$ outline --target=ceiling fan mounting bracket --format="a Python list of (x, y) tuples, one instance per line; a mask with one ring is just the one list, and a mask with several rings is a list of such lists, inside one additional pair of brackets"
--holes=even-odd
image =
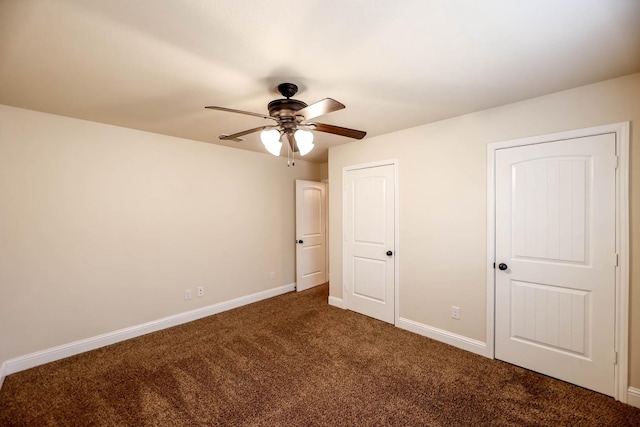
[(277, 86), (278, 90), (284, 97), (289, 98), (293, 97), (298, 91), (298, 86), (292, 83), (282, 83)]

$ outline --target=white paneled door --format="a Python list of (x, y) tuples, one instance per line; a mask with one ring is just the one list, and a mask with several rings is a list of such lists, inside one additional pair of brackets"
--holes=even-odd
[(395, 307), (395, 253), (395, 165), (384, 165), (346, 171), (345, 177), (344, 214), (344, 232), (343, 261), (346, 308), (389, 323), (394, 323)]
[(296, 180), (296, 291), (302, 291), (326, 282), (326, 183), (302, 180)]
[(514, 364), (609, 395), (614, 395), (615, 337), (615, 270), (617, 263), (615, 235), (615, 170), (617, 166), (615, 133), (496, 150), (495, 160), (496, 186), (496, 232), (495, 357)]

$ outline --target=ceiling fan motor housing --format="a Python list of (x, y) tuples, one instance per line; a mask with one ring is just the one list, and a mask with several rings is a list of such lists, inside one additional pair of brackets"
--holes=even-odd
[(278, 85), (278, 91), (287, 99), (278, 99), (270, 102), (268, 105), (269, 116), (278, 118), (280, 123), (285, 123), (290, 121), (295, 123), (296, 112), (308, 106), (307, 104), (299, 100), (290, 98), (297, 93), (298, 87), (292, 83), (282, 83)]
[(269, 115), (273, 117), (294, 117), (296, 112), (308, 106), (307, 104), (299, 100), (287, 98), (288, 99), (279, 99), (269, 102), (268, 107)]

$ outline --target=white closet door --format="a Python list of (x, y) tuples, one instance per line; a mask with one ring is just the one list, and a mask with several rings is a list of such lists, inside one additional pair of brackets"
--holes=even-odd
[(514, 364), (609, 395), (614, 395), (614, 361), (615, 268), (617, 263), (615, 249), (615, 134), (599, 135), (498, 150), (496, 156), (496, 304), (495, 357)]

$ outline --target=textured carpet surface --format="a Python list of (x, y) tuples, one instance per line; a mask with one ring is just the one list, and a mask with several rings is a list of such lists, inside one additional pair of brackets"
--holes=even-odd
[(0, 393), (0, 426), (311, 426), (315, 425), (344, 426), (473, 426), (477, 425), (550, 426), (640, 426), (640, 410), (615, 401), (611, 398), (498, 361), (487, 359), (363, 316), (327, 305), (328, 287), (324, 285), (298, 294), (291, 293), (8, 376)]

